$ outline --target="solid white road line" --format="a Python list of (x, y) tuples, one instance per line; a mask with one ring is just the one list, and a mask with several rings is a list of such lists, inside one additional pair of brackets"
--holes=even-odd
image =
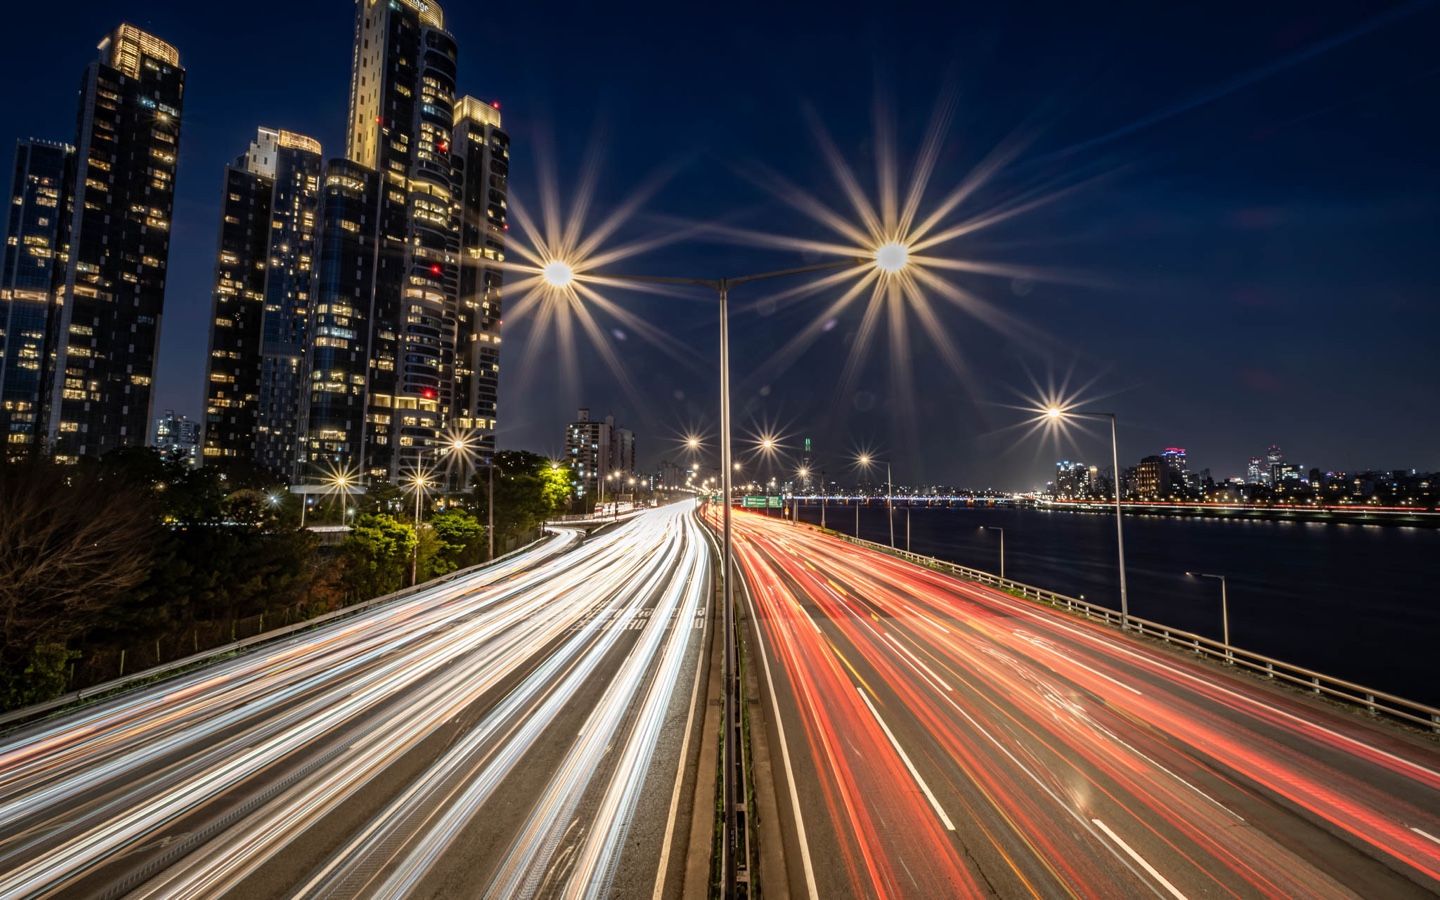
[[(757, 641), (766, 675), (766, 680), (778, 735), (802, 860), (809, 900), (819, 900), (819, 896), (809, 849), (784, 727), (774, 686), (774, 680), (763, 638), (759, 636)], [(751, 613), (751, 621), (756, 623), (760, 620), (748, 587), (743, 577), (737, 579), (745, 594)], [(762, 631), (757, 624), (757, 635)], [(729, 578), (731, 573), (725, 573)]]
[[(695, 682), (692, 688), (692, 697), (686, 722), (684, 735), (677, 765), (677, 770), (662, 847), (653, 900), (659, 900), (663, 895), (671, 848), (686, 765), (688, 758), (688, 752), (698, 700), (702, 673), (705, 669), (704, 658), (706, 654), (705, 644), (702, 640), (700, 653), (697, 657)], [(702, 530), (708, 535), (708, 530), (702, 526)]]
[(1164, 887), (1171, 895), (1179, 900), (1186, 900), (1185, 895), (1166, 879), (1146, 860), (1100, 819), (1094, 817), (1091, 821), (1102, 830), (1136, 862), (1141, 866)]
[(923, 778), (918, 772), (910, 759), (898, 742), (893, 734), (865, 693), (857, 687), (857, 691), (874, 716), (916, 782), (922, 790), (934, 810), (947, 829), (952, 832), (956, 830), (953, 823), (943, 809)]
[(1411, 825), (1410, 830), (1411, 830), (1433, 842), (1440, 844), (1440, 838), (1420, 828)]

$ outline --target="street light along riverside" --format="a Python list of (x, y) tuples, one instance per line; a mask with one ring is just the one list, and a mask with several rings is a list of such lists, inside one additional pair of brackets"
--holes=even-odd
[(1128, 594), (1124, 553), (1123, 528), (1123, 517), (1121, 495), (1121, 474), (1118, 463), (1118, 430), (1116, 413), (1110, 412), (1074, 412), (1058, 406), (1050, 406), (1045, 411), (1045, 415), (1053, 420), (1073, 418), (1109, 419), (1111, 425), (1112, 447), (1112, 476), (1115, 506), (1119, 581), (1121, 605), (1121, 622), (1122, 630), (1128, 629)]
[(1214, 579), (1220, 581), (1221, 591), (1222, 619), (1222, 627), (1223, 643), (1225, 648), (1227, 665), (1233, 665), (1233, 651), (1231, 646), (1228, 613), (1228, 601), (1227, 578), (1224, 574), (1215, 574), (1188, 571), (1184, 574), (1190, 577)]
[(1000, 532), (1000, 562), (999, 575), (1001, 579), (1005, 579), (1005, 545), (1004, 528), (999, 526), (980, 526), (980, 530), (994, 530)]

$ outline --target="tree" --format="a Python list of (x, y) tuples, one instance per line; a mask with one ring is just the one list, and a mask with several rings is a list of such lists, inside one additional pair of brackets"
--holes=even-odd
[[(524, 451), (505, 451), (494, 454), (494, 521), (497, 539), (511, 540), (534, 532), (548, 518), (564, 507), (570, 492), (568, 472), (545, 457)], [(481, 519), (486, 516), (487, 484), (488, 473), (483, 468), (476, 474), (474, 495)]]
[(353, 598), (362, 599), (383, 595), (399, 589), (407, 580), (412, 557), (417, 545), (417, 536), (412, 526), (387, 515), (367, 514), (359, 517), (342, 545), (342, 554), (345, 559), (344, 581)]
[(39, 460), (0, 466), (0, 645), (0, 672), (17, 673), (25, 666), (48, 662), (56, 654), (46, 651), (43, 660), (35, 656), (40, 645), (62, 645), (96, 624), (110, 605), (143, 582), (150, 569), (153, 545), (164, 536), (157, 525), (153, 498), (126, 486), (101, 484), (93, 472), (67, 468)]
[(483, 559), (485, 544), (485, 532), (483, 526), (471, 512), (453, 507), (431, 517), (428, 524), (437, 541), (437, 546), (421, 579), (431, 578), (480, 563)]

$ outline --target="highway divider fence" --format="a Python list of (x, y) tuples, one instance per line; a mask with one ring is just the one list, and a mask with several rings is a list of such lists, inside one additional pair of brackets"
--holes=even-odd
[[(1198, 656), (1213, 659), (1342, 703), (1363, 708), (1372, 716), (1384, 716), (1418, 728), (1440, 733), (1440, 709), (1234, 646), (1197, 634), (1131, 615), (1128, 619), (1129, 627), (1138, 633), (1187, 650)], [(1020, 598), (1040, 603), (1118, 628), (1122, 626), (1121, 615), (1117, 610), (932, 557), (907, 551), (837, 532), (829, 532), (843, 541), (895, 556), (918, 565), (956, 575), (960, 578), (1000, 589)]]

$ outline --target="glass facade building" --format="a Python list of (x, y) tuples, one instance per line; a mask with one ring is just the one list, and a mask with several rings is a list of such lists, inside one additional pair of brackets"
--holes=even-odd
[(53, 341), (54, 316), (58, 308), (56, 292), (68, 253), (69, 191), (73, 181), (74, 148), (64, 144), (33, 139), (18, 142), (6, 224), (4, 251), (0, 256), (0, 441), (4, 442), (0, 452), (13, 459), (39, 450), (43, 431), (40, 414), (46, 356)]
[(145, 445), (150, 431), (153, 379), (163, 310), (184, 91), (185, 73), (175, 48), (131, 25), (121, 25), (99, 44), (99, 58), (87, 67), (81, 85), (68, 250), (51, 348), (47, 351), (42, 416), (49, 450), (62, 461), (101, 455), (116, 448)]
[(320, 143), (301, 134), (261, 127), (247, 152), (226, 169), (207, 372), (204, 456), (207, 460), (246, 459), (282, 477), (293, 477), (299, 456), (303, 366), (315, 261), (322, 160)]

